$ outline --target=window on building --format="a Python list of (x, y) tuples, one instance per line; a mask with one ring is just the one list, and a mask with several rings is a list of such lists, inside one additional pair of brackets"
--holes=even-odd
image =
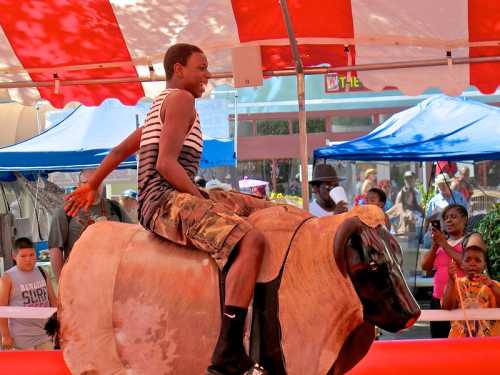
[[(246, 137), (253, 136), (252, 122), (250, 121), (240, 121), (242, 120), (238, 121), (238, 136), (241, 137)], [(229, 136), (230, 138), (234, 138), (234, 120), (230, 120), (229, 123)]]
[(372, 130), (374, 126), (372, 116), (333, 116), (331, 126), (332, 132), (342, 132)]
[(289, 135), (289, 122), (286, 120), (257, 120), (256, 123), (256, 135), (260, 136), (271, 135)]
[[(312, 118), (306, 120), (307, 126), (307, 133), (319, 133), (326, 132), (326, 123), (324, 118)], [(297, 120), (293, 120), (292, 125), (292, 130), (294, 134), (298, 134), (299, 132), (299, 121)]]

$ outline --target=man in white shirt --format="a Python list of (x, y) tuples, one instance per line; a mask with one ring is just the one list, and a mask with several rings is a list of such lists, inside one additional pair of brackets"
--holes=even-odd
[(314, 167), (313, 176), (310, 182), (314, 195), (314, 199), (310, 203), (309, 210), (312, 215), (319, 217), (347, 212), (348, 209), (347, 202), (340, 202), (336, 205), (330, 196), (330, 190), (339, 185), (339, 182), (345, 178), (338, 178), (335, 168), (329, 164), (319, 164)]

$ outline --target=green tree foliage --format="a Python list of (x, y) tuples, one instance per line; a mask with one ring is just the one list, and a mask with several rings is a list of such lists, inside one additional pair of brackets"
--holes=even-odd
[(500, 280), (500, 204), (496, 204), (494, 209), (487, 214), (478, 224), (475, 228), (481, 235), (488, 247), (488, 272), (491, 278), (496, 280)]

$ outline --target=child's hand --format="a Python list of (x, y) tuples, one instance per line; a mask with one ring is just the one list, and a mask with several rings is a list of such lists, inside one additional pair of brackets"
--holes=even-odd
[(448, 274), (450, 279), (455, 280), (457, 273), (458, 267), (455, 262), (456, 261), (452, 261), (449, 266), (448, 269)]
[(494, 284), (494, 283), (488, 276), (484, 274), (481, 274), (477, 276), (477, 281), (478, 281), (488, 287), (492, 287)]

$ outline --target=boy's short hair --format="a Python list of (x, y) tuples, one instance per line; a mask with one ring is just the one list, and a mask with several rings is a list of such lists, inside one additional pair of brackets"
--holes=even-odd
[(14, 243), (14, 247), (15, 249), (28, 248), (34, 248), (33, 242), (28, 238), (24, 237), (19, 237), (21, 238), (16, 239)]
[(372, 188), (366, 193), (374, 193), (378, 195), (380, 202), (382, 202), (385, 206), (387, 199), (386, 193), (382, 190), (378, 188)]
[(198, 47), (194, 45), (183, 43), (178, 43), (170, 47), (166, 52), (164, 58), (164, 68), (166, 75), (166, 79), (167, 81), (171, 79), (173, 75), (174, 71), (174, 64), (179, 63), (185, 67), (190, 56), (194, 53), (203, 53), (203, 51)]
[(481, 247), (474, 245), (470, 246), (469, 246), (463, 249), (462, 254), (462, 258), (464, 258), (466, 253), (470, 251), (474, 251), (482, 253), (483, 257), (483, 258), (485, 261), (487, 260), (486, 253)]
[(14, 241), (14, 246), (12, 252), (13, 255), (16, 257), (20, 249), (27, 248), (34, 248), (34, 245), (32, 241), (28, 238), (24, 237), (20, 237)]

